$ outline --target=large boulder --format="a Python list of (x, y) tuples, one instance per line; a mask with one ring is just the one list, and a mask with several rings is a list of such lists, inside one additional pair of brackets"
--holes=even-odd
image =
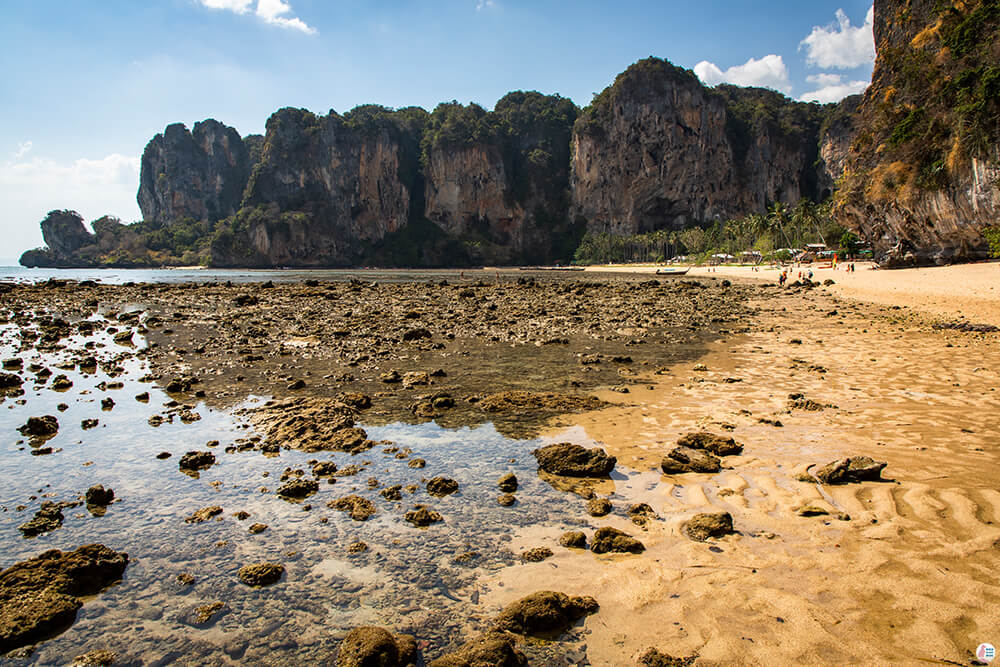
[(513, 634), (497, 630), (491, 630), (476, 637), (463, 645), (457, 650), (431, 662), (429, 667), (523, 667), (528, 664), (527, 657), (516, 648)]
[(351, 630), (340, 645), (336, 667), (407, 667), (417, 663), (417, 647), (414, 637), (407, 635), (394, 635), (384, 628), (372, 626), (363, 626)]
[(568, 443), (558, 443), (534, 450), (532, 454), (538, 462), (539, 468), (546, 472), (557, 475), (576, 477), (606, 477), (614, 468), (617, 461), (615, 457), (607, 455), (605, 451), (599, 448), (587, 449), (579, 445)]
[(94, 544), (81, 547), (71, 552), (52, 550), (0, 572), (0, 654), (33, 643), (63, 631), (74, 622), (77, 612), (84, 602), (80, 598), (96, 595), (121, 578), (128, 563), (128, 556), (101, 545)]
[(721, 436), (706, 432), (690, 432), (678, 439), (677, 445), (688, 448), (707, 451), (717, 456), (728, 456), (741, 454), (743, 450), (743, 446), (730, 437)]
[(494, 626), (498, 629), (523, 635), (542, 636), (551, 636), (560, 634), (569, 628), (573, 623), (587, 615), (595, 613), (600, 607), (593, 597), (571, 597), (559, 592), (547, 591), (539, 591), (518, 600), (506, 606), (496, 620)]
[(645, 551), (645, 546), (638, 540), (617, 529), (610, 527), (602, 527), (596, 531), (592, 541), (591, 550), (595, 553), (599, 554), (608, 553), (632, 553), (637, 554)]
[[(835, 485), (853, 483), (859, 483), (865, 481), (882, 481), (881, 474), (887, 463), (876, 461), (866, 456), (847, 458), (832, 462), (816, 471), (814, 475), (821, 483)], [(814, 481), (807, 477), (803, 477), (807, 481)]]
[(693, 472), (698, 473), (715, 473), (721, 471), (721, 461), (713, 455), (700, 450), (680, 446), (673, 449), (661, 462), (661, 469), (666, 474), (676, 474)]

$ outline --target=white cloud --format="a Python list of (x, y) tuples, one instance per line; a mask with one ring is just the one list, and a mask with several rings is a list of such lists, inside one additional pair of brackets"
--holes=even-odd
[(826, 73), (807, 76), (807, 82), (819, 88), (815, 90), (805, 93), (800, 97), (801, 101), (825, 103), (838, 102), (847, 96), (863, 92), (869, 85), (869, 81), (845, 81), (842, 75)]
[(495, 0), (478, 0), (476, 8), (478, 12), (484, 10), (482, 9), (493, 8), (495, 5)]
[(245, 13), (254, 0), (200, 0), (201, 4), (209, 8), (227, 10), (241, 14)]
[(800, 44), (799, 48), (807, 50), (807, 65), (825, 68), (850, 69), (873, 64), (875, 59), (875, 48), (873, 32), (874, 8), (868, 10), (864, 24), (857, 27), (852, 26), (851, 21), (841, 8), (836, 11), (837, 22), (824, 27), (815, 26), (811, 33)]
[[(317, 30), (294, 16), (285, 16), (292, 12), (291, 6), (284, 0), (257, 0), (256, 8), (253, 13), (266, 23), (303, 32), (307, 34), (315, 34)], [(203, 6), (214, 9), (231, 11), (238, 14), (246, 14), (255, 0), (198, 0)]]
[(12, 157), (16, 160), (19, 160), (32, 150), (33, 144), (31, 140), (26, 142), (21, 142), (18, 144), (18, 148)]
[(297, 30), (310, 34), (314, 34), (317, 31), (296, 17), (288, 18), (284, 16), (292, 11), (290, 5), (282, 0), (258, 0), (256, 14), (267, 23)]
[(745, 64), (731, 67), (723, 71), (714, 63), (707, 61), (700, 62), (694, 68), (695, 73), (703, 83), (709, 86), (713, 86), (723, 83), (729, 83), (741, 86), (765, 87), (774, 89), (787, 94), (791, 89), (788, 70), (781, 56), (772, 54), (759, 59), (750, 58)]
[(87, 221), (106, 215), (114, 215), (125, 221), (134, 221), (141, 217), (136, 201), (136, 192), (139, 181), (140, 159), (119, 154), (112, 154), (99, 159), (79, 159), (65, 164), (48, 158), (37, 157), (27, 160), (0, 163), (0, 201), (4, 201), (5, 207), (1, 230), (5, 239), (5, 248), (0, 249), (0, 254), (13, 254), (42, 244), (38, 224), (49, 210), (66, 208), (79, 211)]

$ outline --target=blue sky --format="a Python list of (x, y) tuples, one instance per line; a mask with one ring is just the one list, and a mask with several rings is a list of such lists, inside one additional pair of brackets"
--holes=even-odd
[(690, 2), (620, 0), (616, 2), (527, 0), (154, 0), (37, 0), (5, 3), (0, 8), (0, 199), (4, 204), (0, 227), (8, 241), (0, 259), (41, 244), (38, 223), (50, 208), (75, 208), (89, 221), (107, 212), (130, 222), (140, 216), (135, 200), (139, 157), (147, 141), (171, 122), (193, 123), (209, 116), (236, 127), (242, 134), (262, 132), (268, 115), (281, 106), (301, 106), (322, 113), (332, 109), (342, 112), (363, 103), (432, 108), (443, 100), (475, 101), (489, 108), (508, 91), (520, 89), (563, 94), (583, 106), (632, 62), (653, 54), (694, 70), (710, 86), (723, 81), (776, 88), (795, 98), (831, 101), (864, 88), (870, 78), (872, 58), (870, 0), (773, 0), (767, 4), (717, 0)]

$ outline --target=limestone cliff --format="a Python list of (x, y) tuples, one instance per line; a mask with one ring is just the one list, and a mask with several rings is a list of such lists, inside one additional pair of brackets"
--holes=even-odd
[(506, 94), (489, 113), (477, 105), (441, 104), (433, 113), (423, 140), (426, 187), (425, 217), (451, 237), (464, 241), (468, 260), (472, 263), (543, 263), (568, 260), (580, 236), (579, 229), (568, 219), (569, 138), (578, 110), (569, 99), (520, 91)]
[(214, 264), (221, 265), (347, 266), (361, 259), (365, 245), (378, 242), (407, 224), (417, 176), (419, 134), (425, 112), (413, 109), (396, 112), (375, 106), (361, 107), (344, 116), (334, 113), (319, 117), (305, 110), (288, 108), (277, 111), (267, 122), (267, 132), (260, 150), (260, 160), (249, 179), (241, 209), (228, 223), (225, 234), (212, 247)]
[(586, 221), (590, 231), (629, 235), (660, 229), (679, 229), (691, 224), (762, 212), (772, 202), (796, 203), (803, 197), (816, 198), (820, 176), (816, 168), (819, 127), (827, 110), (817, 105), (794, 102), (773, 91), (722, 86), (714, 90), (706, 89), (693, 73), (654, 57), (633, 64), (582, 113), (573, 134), (572, 191), (572, 216)]
[(20, 261), (23, 266), (32, 267), (71, 267), (85, 265), (74, 255), (78, 250), (94, 242), (95, 237), (85, 226), (83, 218), (76, 211), (64, 210), (55, 210), (49, 212), (40, 224), (43, 238), (47, 247), (26, 251), (22, 256)]
[(827, 199), (835, 190), (839, 181), (844, 175), (852, 141), (858, 132), (858, 108), (862, 100), (862, 95), (852, 95), (841, 101), (826, 118), (820, 130), (819, 141), (819, 156), (822, 161), (822, 167), (819, 171), (818, 187), (821, 201)]
[(873, 78), (858, 111), (858, 132), (848, 156), (843, 189), (838, 193), (838, 213), (843, 223), (853, 228), (873, 244), (877, 258), (890, 265), (937, 262), (984, 257), (989, 249), (981, 231), (1000, 220), (1000, 124), (1000, 49), (1000, 5), (992, 1), (976, 0), (942, 3), (931, 0), (875, 0), (875, 33), (877, 56)]
[(589, 230), (617, 234), (635, 234), (663, 228), (680, 228), (690, 223), (725, 217), (737, 213), (738, 192), (733, 152), (726, 135), (726, 111), (724, 99), (711, 94), (692, 73), (653, 57), (637, 63), (618, 76), (614, 84), (600, 93), (578, 119), (573, 136), (571, 216), (586, 221)]
[(183, 124), (171, 124), (147, 144), (141, 160), (140, 183), (137, 199), (144, 221), (153, 225), (167, 225), (180, 219), (207, 220), (214, 221), (233, 214), (239, 208), (252, 165), (249, 152), (237, 130), (211, 119), (195, 123), (193, 131), (189, 131)]

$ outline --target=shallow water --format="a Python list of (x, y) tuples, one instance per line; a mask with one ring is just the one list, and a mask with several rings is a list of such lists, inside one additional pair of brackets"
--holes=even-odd
[(0, 281), (24, 283), (44, 282), (50, 279), (83, 281), (89, 280), (108, 285), (118, 285), (126, 283), (162, 283), (166, 284), (219, 282), (252, 283), (271, 281), (277, 283), (294, 283), (310, 279), (341, 282), (353, 279), (380, 282), (417, 282), (433, 280), (465, 278), (474, 279), (489, 279), (501, 275), (508, 277), (543, 277), (552, 278), (585, 276), (589, 279), (604, 277), (622, 278), (622, 273), (593, 273), (504, 269), (246, 269), (187, 268), (167, 269), (66, 269), (28, 268), (17, 266), (0, 266)]
[[(26, 367), (37, 361), (70, 378), (74, 386), (64, 393), (25, 382), (26, 395), (0, 403), (0, 516), (0, 567), (7, 567), (51, 548), (68, 549), (97, 541), (131, 556), (123, 581), (85, 604), (74, 626), (16, 664), (67, 664), (73, 657), (94, 649), (112, 649), (125, 664), (225, 664), (234, 660), (275, 664), (307, 664), (330, 660), (345, 631), (360, 624), (376, 624), (416, 635), (430, 659), (453, 647), (498, 611), (480, 606), (477, 577), (519, 561), (505, 546), (513, 532), (536, 524), (571, 526), (583, 520), (579, 498), (555, 490), (538, 478), (530, 452), (540, 441), (505, 438), (491, 424), (448, 430), (434, 423), (365, 426), (372, 440), (387, 440), (427, 461), (427, 467), (417, 471), (379, 446), (362, 455), (287, 451), (269, 458), (258, 451), (225, 451), (253, 433), (231, 412), (195, 405), (201, 420), (186, 424), (177, 419), (154, 428), (146, 420), (166, 413), (170, 397), (142, 378), (149, 371), (140, 356), (121, 361), (118, 377), (108, 376), (104, 362), (127, 348), (114, 344), (107, 333), (69, 339), (72, 349), (94, 353), (102, 362), (101, 370), (88, 374), (54, 367), (74, 356), (65, 350), (42, 354), (33, 349), (20, 350), (17, 326), (0, 328), (0, 359), (20, 355)], [(82, 506), (64, 510), (64, 527), (33, 539), (22, 538), (17, 526), (30, 519), (42, 500), (74, 501), (96, 483), (113, 488), (117, 499), (102, 518), (93, 516)], [(297, 505), (275, 495), (285, 469), (300, 469), (310, 478), (308, 460), (329, 458), (341, 466), (363, 464), (360, 474), (321, 484), (319, 493)], [(45, 443), (54, 453), (37, 457), (16, 430), (31, 416), (57, 415), (60, 432)], [(245, 587), (235, 575), (241, 565), (265, 561), (284, 562), (288, 572), (279, 584), (262, 590)], [(356, 522), (325, 504), (352, 492), (372, 500), (379, 512), (366, 522)], [(205, 450), (212, 439), (218, 463), (194, 479), (178, 470), (179, 456), (193, 449)], [(443, 514), (444, 522), (419, 530), (402, 519), (415, 503), (424, 503)], [(519, 478), (518, 503), (509, 509), (498, 506), (496, 479), (509, 470)], [(444, 498), (429, 497), (421, 482), (440, 474), (459, 481), (460, 492)], [(193, 628), (193, 609), (217, 601), (226, 604), (226, 613), (207, 627)], [(219, 520), (191, 525), (183, 520), (197, 510), (213, 504), (225, 509)], [(397, 503), (382, 498), (377, 490), (396, 484), (421, 486)], [(362, 540), (370, 550), (350, 555), (348, 546)], [(258, 521), (269, 526), (262, 534), (251, 535), (247, 528)], [(122, 389), (101, 391), (100, 382), (123, 382)], [(191, 587), (176, 581), (181, 572), (196, 577)], [(111, 411), (101, 410), (101, 399), (110, 396), (116, 403)], [(98, 418), (97, 428), (82, 430), (82, 419)], [(150, 392), (149, 404), (135, 401), (136, 393)], [(232, 514), (243, 509), (251, 518), (240, 522)], [(164, 461), (154, 457), (164, 450), (173, 454)]]

